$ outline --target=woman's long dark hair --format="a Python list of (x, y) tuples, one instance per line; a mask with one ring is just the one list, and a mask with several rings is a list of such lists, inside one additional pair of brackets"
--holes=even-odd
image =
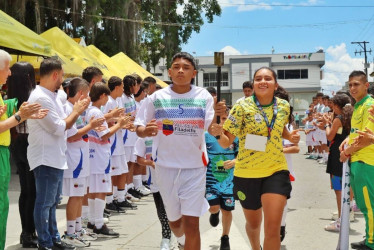
[(343, 130), (347, 133), (349, 134), (350, 133), (351, 125), (351, 119), (353, 111), (353, 107), (351, 103), (351, 99), (348, 95), (344, 94), (336, 94), (331, 100), (333, 103), (334, 104), (338, 106), (342, 111), (342, 115), (341, 113), (342, 118), (341, 123), (342, 121)]
[(35, 72), (33, 67), (30, 63), (26, 62), (17, 62), (10, 68), (11, 72), (11, 76), (9, 76), (7, 80), (8, 94), (8, 98), (18, 98), (18, 103), (17, 108), (19, 108), (22, 103), (28, 100), (31, 92), (36, 86), (35, 76)]
[[(274, 96), (287, 101), (288, 102), (290, 102), (290, 98), (288, 93), (284, 88), (279, 85), (276, 91), (274, 92)], [(290, 128), (290, 126), (293, 122), (294, 121), (293, 108), (294, 107), (290, 106), (290, 110), (289, 119), (288, 128)]]

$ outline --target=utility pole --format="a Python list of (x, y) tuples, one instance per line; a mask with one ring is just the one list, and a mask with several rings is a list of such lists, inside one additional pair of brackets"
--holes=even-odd
[(370, 42), (364, 41), (362, 42), (351, 42), (351, 44), (357, 44), (364, 50), (357, 51), (356, 49), (355, 54), (355, 55), (358, 54), (364, 53), (365, 57), (365, 62), (364, 67), (366, 75), (368, 76), (368, 72), (369, 64), (367, 62), (367, 53), (370, 53), (370, 55), (372, 51), (370, 48), (369, 52), (367, 49), (366, 51), (366, 44)]

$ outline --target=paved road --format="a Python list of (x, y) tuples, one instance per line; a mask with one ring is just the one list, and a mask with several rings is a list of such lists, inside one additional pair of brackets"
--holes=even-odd
[[(293, 186), (292, 197), (289, 201), (289, 210), (287, 218), (287, 234), (285, 239), (282, 243), (282, 250), (332, 250), (337, 248), (338, 233), (325, 232), (324, 226), (329, 223), (332, 212), (337, 211), (334, 193), (330, 188), (329, 177), (325, 172), (325, 166), (317, 164), (314, 160), (306, 160), (302, 154), (306, 149), (305, 144), (301, 142), (302, 153), (293, 157), (296, 176), (296, 181)], [(152, 197), (148, 197), (138, 203), (139, 210), (129, 212), (124, 215), (115, 215), (111, 217), (109, 226), (121, 234), (120, 238), (114, 239), (99, 240), (92, 243), (91, 249), (102, 249), (111, 250), (118, 249), (145, 250), (158, 249), (161, 238), (161, 231)], [(17, 202), (19, 194), (18, 176), (13, 173), (9, 192), (10, 200), (10, 208), (7, 231), (6, 249), (20, 249), (19, 238), (21, 231)], [(233, 213), (233, 222), (230, 237), (231, 246), (232, 250), (251, 249), (244, 228), (245, 222), (241, 207), (239, 203)], [(201, 219), (200, 225), (202, 238), (202, 250), (214, 250), (219, 249), (221, 229), (220, 225), (216, 228), (211, 228), (208, 221), (210, 214), (205, 214)], [(350, 242), (362, 240), (364, 229), (364, 217), (357, 213), (355, 222), (351, 223)], [(65, 198), (57, 213), (60, 232), (65, 231), (65, 216), (64, 212), (66, 201)]]

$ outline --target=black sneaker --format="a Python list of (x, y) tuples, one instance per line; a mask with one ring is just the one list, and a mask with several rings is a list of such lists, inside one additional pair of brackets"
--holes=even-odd
[(121, 208), (125, 209), (136, 210), (137, 208), (137, 206), (133, 204), (132, 205), (129, 201), (128, 202), (126, 198), (125, 200), (121, 202), (117, 202), (116, 205)]
[(117, 205), (117, 204), (113, 202), (108, 204), (106, 204), (106, 208), (107, 210), (119, 213), (125, 213), (126, 211), (122, 208), (118, 206)]
[(98, 229), (95, 227), (93, 231), (96, 235), (97, 233), (97, 237), (110, 237), (112, 238), (119, 237), (119, 233), (115, 232), (111, 229), (109, 229), (105, 224), (101, 227), (103, 228)]
[(230, 250), (229, 238), (228, 235), (225, 235), (221, 237), (221, 241), (220, 250)]
[(73, 250), (77, 248), (74, 246), (61, 241), (57, 242), (54, 242), (53, 245), (52, 249), (55, 250)]
[(286, 226), (281, 226), (280, 231), (280, 241), (282, 242), (284, 240), (286, 232), (285, 229)]
[(210, 215), (209, 221), (212, 227), (216, 227), (219, 223), (219, 214), (220, 212), (213, 214)]
[(150, 190), (150, 186), (149, 186), (147, 181), (143, 181), (142, 184), (144, 186), (148, 189)]
[(104, 210), (104, 217), (109, 218), (111, 216), (111, 212), (109, 210), (105, 209)]
[(351, 243), (351, 248), (354, 249), (360, 249), (364, 247), (365, 245), (366, 240), (365, 239), (359, 242), (355, 242)]
[(87, 224), (87, 229), (93, 230), (94, 228), (94, 224), (93, 224), (89, 222)]
[(136, 198), (141, 199), (142, 197), (139, 192), (138, 192), (133, 188), (132, 188), (128, 190), (128, 194), (129, 193)]

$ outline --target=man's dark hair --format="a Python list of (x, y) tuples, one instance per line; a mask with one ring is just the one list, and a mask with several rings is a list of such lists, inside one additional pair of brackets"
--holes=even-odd
[(366, 81), (367, 83), (367, 74), (366, 76), (365, 72), (357, 70), (355, 70), (351, 72), (349, 76), (349, 79), (353, 77), (360, 77)]
[(250, 81), (245, 81), (242, 86), (243, 89), (248, 88), (253, 89), (253, 83)]
[(92, 102), (95, 102), (99, 100), (101, 95), (104, 94), (106, 94), (108, 97), (110, 94), (110, 90), (107, 85), (101, 82), (98, 82), (93, 84), (90, 90), (89, 96), (90, 96)]
[(128, 75), (123, 78), (124, 87), (124, 91), (125, 95), (129, 97), (132, 93), (131, 92), (131, 87), (135, 86), (136, 82), (136, 80), (132, 75)]
[(312, 99), (313, 100), (317, 99), (317, 97), (315, 96), (313, 96)]
[(323, 93), (319, 92), (316, 94), (317, 99), (319, 97), (323, 97), (325, 95)]
[(156, 83), (156, 90), (158, 90), (162, 89), (162, 86)]
[(150, 76), (147, 77), (143, 80), (147, 82), (150, 84), (156, 83), (156, 79)]
[(325, 100), (327, 99), (328, 100), (331, 98), (327, 95), (323, 95), (322, 99)]
[(89, 83), (85, 80), (79, 77), (78, 77), (71, 79), (69, 84), (67, 88), (68, 88), (67, 94), (68, 92), (68, 97), (71, 98), (75, 96), (78, 91), (85, 88), (89, 89)]
[(116, 86), (120, 86), (122, 83), (122, 82), (121, 78), (120, 78), (116, 76), (112, 76), (108, 81), (108, 86), (111, 92), (115, 89)]
[(62, 66), (61, 62), (57, 59), (53, 58), (47, 58), (43, 60), (40, 65), (40, 77), (46, 76), (53, 72), (54, 71), (58, 71), (62, 70)]
[(99, 68), (95, 67), (91, 66), (93, 67), (88, 67), (83, 70), (82, 74), (82, 78), (86, 80), (87, 82), (91, 83), (92, 79), (97, 76), (102, 76), (103, 74), (101, 70)]
[(210, 86), (211, 87), (207, 87), (206, 90), (212, 95), (217, 95), (217, 91), (214, 87)]
[[(182, 58), (187, 60), (191, 63), (194, 68), (194, 70), (197, 70), (196, 63), (194, 57), (190, 54), (186, 52), (178, 52), (180, 53), (176, 53), (172, 58), (172, 60), (171, 64), (173, 64), (173, 62), (177, 59)], [(194, 80), (196, 79), (192, 78), (191, 80), (191, 84), (194, 84)]]
[(144, 80), (137, 74), (135, 73), (131, 75), (135, 78), (136, 81), (136, 84), (142, 84), (140, 83)]

